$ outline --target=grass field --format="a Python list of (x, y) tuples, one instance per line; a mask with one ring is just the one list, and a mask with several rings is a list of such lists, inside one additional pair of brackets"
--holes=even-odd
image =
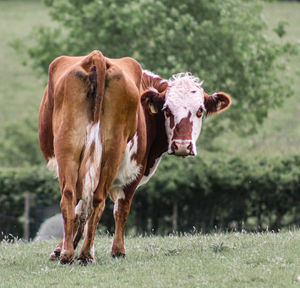
[[(28, 244), (20, 242), (12, 244), (0, 242), (0, 287), (148, 287), (300, 287), (300, 230), (276, 234), (270, 233), (256, 234), (236, 233), (230, 234), (198, 235), (182, 237), (165, 237), (131, 238), (127, 239), (127, 259), (111, 259), (109, 252), (111, 237), (98, 237), (96, 243), (97, 264), (83, 267), (77, 265), (63, 266), (48, 261), (48, 256), (56, 243), (52, 241)], [(39, 105), (43, 92), (43, 79), (38, 79), (30, 67), (22, 65), (23, 58), (10, 45), (16, 38), (26, 36), (35, 25), (51, 23), (46, 9), (40, 1), (27, 0), (23, 1), (11, 0), (13, 1), (0, 1), (0, 64), (0, 139), (3, 125), (8, 126), (12, 123), (18, 123), (29, 116), (37, 119)], [(299, 151), (300, 139), (300, 55), (286, 58), (289, 66), (287, 73), (294, 76), (293, 88), (295, 92), (291, 98), (287, 99), (281, 108), (271, 111), (268, 118), (262, 126), (258, 134), (247, 138), (242, 138), (227, 132), (216, 140), (232, 154), (250, 152), (258, 154), (273, 154), (294, 151)], [(299, 45), (300, 35), (299, 17), (300, 13), (300, 3), (281, 3), (265, 3), (263, 15), (269, 25), (266, 35), (278, 41), (290, 41)], [(280, 40), (272, 30), (276, 27), (279, 21), (288, 21), (286, 37)]]
[(106, 236), (96, 238), (96, 253), (97, 263), (82, 267), (77, 264), (62, 266), (57, 263), (47, 261), (48, 255), (55, 246), (57, 242), (49, 241), (27, 244), (20, 242), (12, 244), (1, 242), (0, 247), (0, 287), (6, 288), (13, 287), (150, 287), (273, 287), (300, 287), (300, 231), (290, 231), (276, 234), (272, 233), (253, 234), (239, 233), (204, 235), (199, 234), (180, 237), (175, 236), (163, 237), (132, 238), (126, 239), (127, 249), (127, 259), (111, 259), (109, 252), (111, 238)]
[(23, 66), (23, 55), (18, 55), (10, 45), (18, 38), (28, 36), (32, 29), (36, 26), (50, 21), (47, 10), (41, 1), (16, 1), (0, 1), (0, 33), (1, 37), (0, 46), (0, 109), (0, 121), (11, 122), (17, 121), (25, 116), (29, 113), (33, 113), (37, 118), (38, 108), (43, 92), (43, 83), (30, 68), (29, 66)]

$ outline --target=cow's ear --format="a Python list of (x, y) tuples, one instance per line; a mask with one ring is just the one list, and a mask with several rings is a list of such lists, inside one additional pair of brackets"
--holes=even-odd
[(164, 103), (164, 98), (159, 92), (152, 90), (147, 90), (142, 94), (141, 99), (142, 103), (144, 107), (148, 107), (146, 108), (151, 114), (155, 114), (162, 110)]
[(231, 99), (229, 95), (225, 93), (221, 92), (220, 92), (209, 95), (205, 93), (204, 96), (204, 103), (207, 113), (207, 115), (217, 113), (223, 112), (225, 110), (229, 107), (231, 103)]

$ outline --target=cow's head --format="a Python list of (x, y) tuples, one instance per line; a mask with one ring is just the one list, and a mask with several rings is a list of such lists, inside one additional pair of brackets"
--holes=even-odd
[(200, 80), (189, 73), (180, 73), (173, 76), (168, 82), (168, 87), (164, 94), (158, 92), (153, 90), (146, 95), (149, 97), (149, 109), (152, 113), (156, 113), (162, 110), (165, 117), (165, 127), (168, 140), (168, 153), (179, 156), (197, 155), (196, 143), (201, 131), (203, 116), (221, 112), (228, 108), (231, 102), (230, 96), (221, 92), (210, 95), (206, 94), (201, 86)]

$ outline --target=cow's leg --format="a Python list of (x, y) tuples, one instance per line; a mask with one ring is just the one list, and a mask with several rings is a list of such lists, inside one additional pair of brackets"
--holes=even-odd
[(50, 255), (49, 260), (58, 260), (60, 256), (63, 243), (63, 240), (61, 240), (58, 244), (54, 250)]
[[(50, 255), (49, 260), (54, 261), (54, 260), (58, 260), (60, 257), (61, 252), (63, 244), (63, 240), (61, 240), (53, 251)], [(73, 230), (73, 235), (78, 229), (79, 224), (77, 222), (77, 220), (75, 220), (75, 224)], [(80, 239), (79, 238), (78, 242), (75, 242), (75, 238), (73, 244), (75, 250)]]
[(83, 245), (81, 249), (80, 255), (78, 259), (79, 263), (82, 264), (93, 263), (94, 261), (94, 250), (93, 248), (94, 244), (94, 240), (96, 229), (101, 217), (105, 207), (105, 201), (107, 197), (107, 195), (102, 194), (102, 196), (94, 198), (93, 204), (94, 208), (93, 212), (88, 221), (87, 226), (87, 231)]
[(73, 242), (74, 248), (75, 250), (77, 246), (83, 235), (86, 228), (87, 218), (88, 220), (91, 215), (93, 210), (92, 207), (92, 203), (90, 203), (90, 199), (89, 198), (89, 203), (83, 200), (80, 201), (76, 207), (75, 211), (76, 215), (76, 222), (74, 232), (74, 238)]
[(75, 209), (76, 199), (75, 190), (78, 170), (79, 164), (73, 161), (68, 163), (67, 161), (61, 168), (59, 164), (59, 177), (62, 194), (60, 204), (64, 222), (64, 234), (63, 243), (60, 255), (60, 263), (65, 264), (73, 262), (74, 258), (73, 235), (74, 228), (75, 224)]
[[(88, 221), (88, 225), (87, 234), (83, 245), (80, 253), (79, 260), (81, 263), (94, 262), (94, 256), (92, 252), (91, 253), (94, 242), (94, 238), (96, 229), (105, 207), (105, 202), (112, 184), (116, 176), (122, 160), (123, 159), (127, 142), (121, 138), (116, 137), (109, 139), (112, 141), (107, 141), (106, 145), (106, 149), (103, 155), (103, 159), (99, 184), (94, 194), (93, 201), (93, 211)], [(119, 149), (115, 150), (114, 147), (119, 147)], [(118, 135), (122, 135), (119, 132)]]
[(60, 259), (60, 263), (64, 264), (72, 262), (74, 257), (74, 248), (72, 243), (74, 234), (77, 230), (78, 226), (75, 219), (75, 186), (77, 179), (78, 164), (72, 160), (72, 164), (66, 165), (62, 165), (62, 168), (59, 174), (60, 175), (59, 179), (62, 193), (61, 200), (60, 204), (63, 218), (64, 226), (64, 237), (58, 244), (54, 250), (50, 255), (49, 260), (56, 260)]
[(113, 215), (114, 213), (115, 225), (115, 231), (111, 252), (112, 257), (125, 257), (124, 235), (125, 227), (126, 222), (130, 211), (130, 208), (133, 196), (133, 193), (126, 193), (126, 194), (121, 190), (119, 190), (115, 201)]

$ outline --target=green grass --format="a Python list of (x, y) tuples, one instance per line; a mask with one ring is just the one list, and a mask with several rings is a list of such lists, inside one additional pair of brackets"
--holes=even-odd
[(0, 246), (0, 287), (108, 287), (266, 287), (300, 287), (300, 231), (290, 231), (277, 234), (271, 233), (254, 234), (238, 233), (203, 235), (199, 234), (180, 237), (175, 236), (163, 237), (132, 238), (126, 239), (127, 249), (127, 259), (111, 259), (110, 252), (111, 238), (104, 236), (96, 238), (96, 253), (97, 263), (82, 267), (77, 264), (62, 266), (55, 262), (51, 262), (47, 260), (49, 254), (56, 244), (55, 240), (27, 244), (20, 242), (10, 244), (2, 242)]
[[(0, 46), (0, 125), (0, 138), (1, 136), (1, 125), (12, 123), (17, 123), (24, 119), (29, 115), (37, 119), (39, 106), (41, 100), (43, 95), (43, 84), (41, 79), (37, 79), (36, 75), (29, 66), (23, 66), (23, 54), (18, 55), (11, 45), (16, 39), (28, 36), (34, 27), (43, 23), (49, 23), (50, 21), (47, 10), (41, 1), (13, 1), (0, 1), (0, 33), (1, 37)], [(22, 46), (19, 51), (22, 52)]]

